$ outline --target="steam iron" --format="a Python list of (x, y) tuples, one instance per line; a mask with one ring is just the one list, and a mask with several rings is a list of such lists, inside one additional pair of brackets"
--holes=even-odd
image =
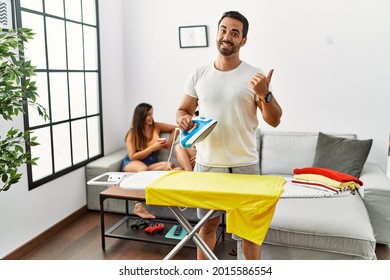
[(191, 120), (197, 125), (194, 128), (189, 131), (181, 131), (180, 136), (180, 145), (184, 148), (189, 148), (194, 144), (203, 141), (215, 127), (217, 123), (217, 121), (203, 117), (195, 117)]

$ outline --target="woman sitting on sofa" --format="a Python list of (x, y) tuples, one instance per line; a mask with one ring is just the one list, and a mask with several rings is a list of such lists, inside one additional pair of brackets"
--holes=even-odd
[[(155, 122), (153, 118), (153, 107), (146, 103), (140, 103), (135, 109), (132, 122), (132, 126), (127, 133), (125, 137), (126, 148), (128, 153), (122, 161), (121, 172), (137, 172), (155, 170), (169, 170), (175, 167), (173, 163), (165, 161), (157, 161), (157, 151), (163, 148), (169, 148), (174, 140), (176, 126), (170, 124)], [(155, 216), (146, 210), (142, 202), (135, 202), (133, 213), (145, 219), (154, 219)], [(171, 133), (171, 137), (167, 140), (159, 138), (160, 133), (167, 132)]]

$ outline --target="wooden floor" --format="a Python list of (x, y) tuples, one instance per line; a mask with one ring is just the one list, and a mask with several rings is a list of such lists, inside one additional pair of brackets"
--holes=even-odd
[[(129, 240), (123, 240), (110, 238), (106, 238), (106, 251), (101, 250), (100, 225), (100, 216), (99, 212), (93, 211), (89, 211), (79, 219), (68, 226), (59, 233), (54, 236), (42, 245), (28, 253), (20, 259), (27, 260), (130, 260), (134, 259), (139, 260), (161, 260), (168, 254), (173, 247), (168, 245), (153, 244)], [(222, 260), (233, 260), (237, 258), (229, 254), (236, 244), (228, 235), (224, 241), (219, 241), (215, 251), (216, 256)], [(188, 260), (196, 259), (196, 250), (192, 248), (183, 248), (173, 259)], [(390, 260), (390, 246), (379, 244), (376, 249), (377, 257), (380, 260)], [(115, 223), (122, 215), (106, 213), (106, 225), (109, 226)]]
[[(89, 212), (67, 227), (60, 233), (54, 236), (44, 244), (35, 249), (20, 259), (26, 260), (130, 260), (134, 259), (139, 260), (161, 260), (172, 250), (173, 246), (112, 238), (106, 238), (106, 249), (104, 252), (101, 247), (100, 226), (100, 213), (96, 211), (89, 211)], [(224, 242), (219, 242), (214, 252), (218, 259), (227, 260), (232, 260), (237, 258), (228, 253), (236, 247), (236, 242), (227, 236)], [(192, 260), (196, 259), (196, 248), (183, 247), (174, 258), (178, 260)], [(106, 229), (119, 220), (124, 215), (106, 213), (105, 216)]]

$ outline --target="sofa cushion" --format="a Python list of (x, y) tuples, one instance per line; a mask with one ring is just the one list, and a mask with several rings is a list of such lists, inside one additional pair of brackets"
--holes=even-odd
[[(375, 237), (366, 208), (359, 194), (331, 198), (319, 198), (297, 199), (290, 198), (280, 199), (277, 205), (273, 219), (264, 242), (268, 244), (276, 245), (285, 247), (307, 249), (313, 251), (325, 252), (345, 255), (350, 259), (376, 259), (375, 246), (376, 242)], [(321, 258), (321, 253), (317, 256), (313, 253), (311, 258)]]
[(262, 174), (276, 174), (289, 175), (293, 174), (294, 168), (301, 167), (311, 166), (313, 162), (314, 158), (317, 141), (318, 133), (292, 132), (262, 131), (261, 148), (261, 157), (260, 168)]
[(358, 178), (360, 175), (369, 153), (372, 145), (372, 139), (364, 140), (350, 139), (328, 135), (320, 132), (318, 136), (318, 141), (316, 147), (316, 151), (313, 164), (313, 167), (318, 167), (332, 169)]
[[(261, 173), (264, 174), (292, 175), (294, 168), (299, 168), (312, 166), (315, 156), (318, 137), (319, 133), (317, 132), (290, 132), (268, 131), (262, 131), (260, 145), (260, 163)], [(352, 139), (356, 138), (356, 134), (339, 134), (335, 133), (334, 136)]]

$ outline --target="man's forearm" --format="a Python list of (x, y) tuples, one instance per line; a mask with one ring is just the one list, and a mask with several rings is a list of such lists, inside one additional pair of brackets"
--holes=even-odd
[(276, 99), (273, 99), (270, 103), (264, 104), (264, 102), (261, 106), (263, 107), (261, 109), (263, 118), (268, 124), (274, 127), (277, 127), (280, 123), (282, 114), (282, 110)]

